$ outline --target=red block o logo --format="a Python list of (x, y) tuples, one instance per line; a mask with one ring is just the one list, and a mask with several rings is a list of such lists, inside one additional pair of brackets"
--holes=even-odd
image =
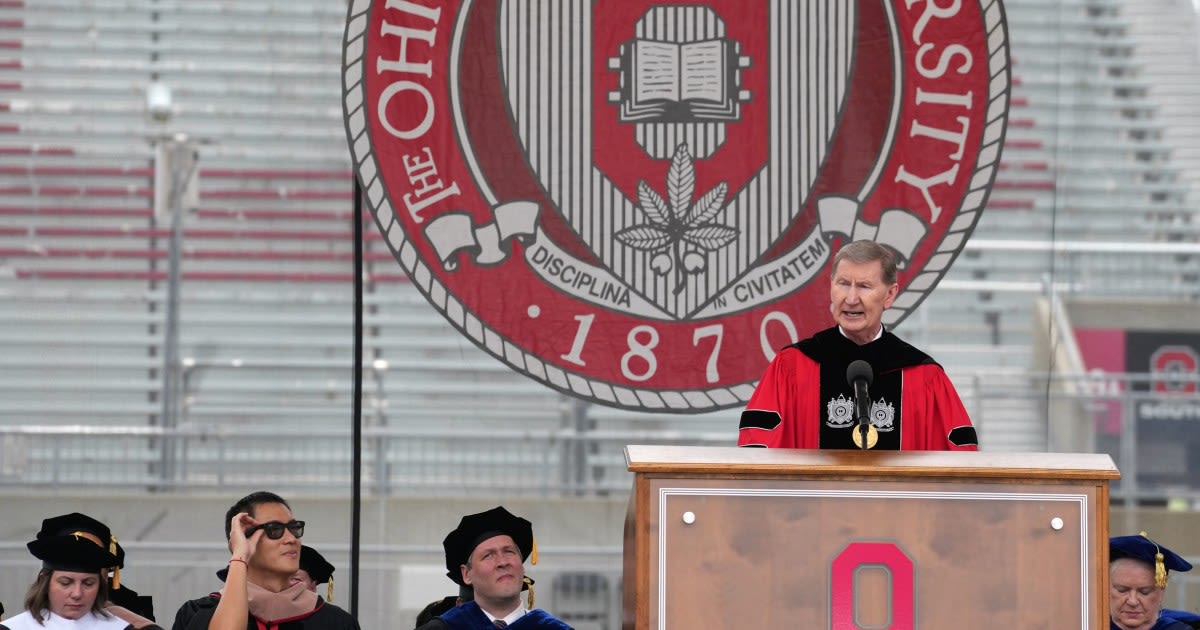
[(886, 630), (912, 630), (915, 626), (915, 570), (911, 559), (894, 543), (880, 542), (851, 542), (834, 560), (831, 567), (831, 588), (830, 605), (832, 630), (862, 630), (855, 616), (855, 572), (864, 567), (882, 567), (886, 569), (891, 579), (890, 597), (888, 602), (889, 620)]
[(1158, 393), (1179, 393), (1194, 394), (1197, 388), (1195, 382), (1184, 382), (1170, 377), (1191, 376), (1196, 374), (1200, 361), (1194, 349), (1190, 347), (1170, 345), (1161, 347), (1152, 354), (1151, 361), (1151, 370), (1155, 375), (1153, 390)]

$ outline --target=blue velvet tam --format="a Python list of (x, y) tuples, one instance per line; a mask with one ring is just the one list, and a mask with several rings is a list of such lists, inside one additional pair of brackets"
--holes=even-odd
[(1110, 562), (1123, 558), (1132, 558), (1149, 564), (1155, 571), (1156, 585), (1160, 588), (1165, 588), (1167, 572), (1172, 571), (1186, 572), (1192, 570), (1192, 565), (1178, 554), (1150, 539), (1143, 533), (1138, 535), (1110, 537)]

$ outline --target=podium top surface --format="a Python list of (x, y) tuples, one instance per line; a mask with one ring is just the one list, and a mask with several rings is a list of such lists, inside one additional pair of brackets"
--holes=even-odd
[(624, 448), (628, 469), (633, 473), (728, 474), (799, 474), (803, 473), (906, 476), (919, 477), (982, 477), (1038, 479), (1115, 480), (1121, 475), (1109, 455), (1090, 453), (1000, 453), (978, 452), (821, 450), (649, 445), (628, 445)]

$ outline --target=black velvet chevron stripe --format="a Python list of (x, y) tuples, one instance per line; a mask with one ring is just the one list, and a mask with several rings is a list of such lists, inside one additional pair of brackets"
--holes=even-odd
[(742, 429), (753, 428), (765, 430), (771, 430), (776, 428), (781, 422), (781, 418), (777, 412), (760, 410), (744, 410), (741, 415), (739, 427)]
[(975, 428), (969, 426), (967, 427), (959, 427), (952, 430), (949, 434), (948, 438), (951, 443), (958, 446), (979, 445)]

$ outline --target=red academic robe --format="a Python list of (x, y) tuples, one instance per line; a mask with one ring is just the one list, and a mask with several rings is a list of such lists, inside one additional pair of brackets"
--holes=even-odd
[[(769, 366), (743, 412), (738, 441), (739, 446), (812, 449), (821, 448), (821, 429), (827, 423), (822, 411), (830, 401), (822, 400), (821, 365), (794, 345), (780, 352)], [(869, 354), (874, 344), (881, 344), (875, 351), (901, 343), (908, 353), (924, 357), (928, 361), (901, 367), (892, 367), (891, 371), (899, 370), (900, 401), (899, 446), (900, 450), (977, 450), (977, 439), (968, 414), (944, 370), (925, 355), (885, 331), (884, 338), (862, 348)], [(834, 328), (819, 334), (813, 339), (824, 339), (822, 343), (841, 359), (850, 359), (860, 349), (845, 345), (835, 335), (841, 335)], [(850, 386), (838, 383), (842, 387), (852, 392)]]

